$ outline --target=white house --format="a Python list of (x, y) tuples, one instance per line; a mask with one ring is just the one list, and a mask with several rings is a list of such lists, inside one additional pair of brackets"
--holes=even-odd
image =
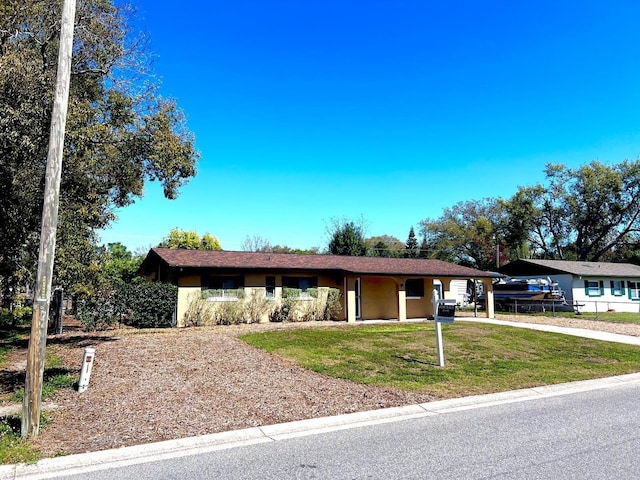
[(577, 305), (580, 311), (591, 312), (616, 311), (627, 312), (640, 312), (640, 266), (627, 263), (594, 262), (554, 260), (536, 260), (520, 259), (500, 267), (499, 272), (514, 278), (548, 277), (557, 282), (564, 293), (568, 304), (573, 306)]

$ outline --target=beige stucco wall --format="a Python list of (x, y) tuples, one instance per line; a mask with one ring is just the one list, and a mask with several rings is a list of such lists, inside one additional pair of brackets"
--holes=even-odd
[(180, 327), (184, 326), (184, 317), (191, 297), (200, 295), (201, 287), (201, 277), (198, 275), (192, 275), (188, 276), (183, 276), (178, 279), (178, 287), (177, 314), (177, 326)]
[(361, 279), (362, 300), (361, 304), (362, 308), (362, 318), (367, 319), (386, 319), (397, 318), (398, 312), (397, 295), (396, 297), (397, 287), (394, 279), (386, 277), (365, 277)]
[[(265, 285), (266, 281), (266, 276), (274, 276), (276, 285), (275, 291), (276, 303), (282, 298), (282, 276), (311, 276), (318, 277), (318, 287), (321, 288), (325, 287), (338, 288), (344, 296), (344, 291), (343, 284), (337, 284), (333, 277), (304, 273), (284, 275), (260, 274), (246, 274), (244, 277), (246, 295), (250, 295), (253, 291), (259, 294), (265, 295), (266, 291)], [(184, 317), (192, 298), (199, 295), (201, 291), (201, 275), (186, 275), (179, 277), (178, 282), (177, 321), (177, 326), (181, 327), (184, 326)], [(268, 313), (263, 316), (262, 321), (268, 321)], [(343, 315), (341, 319), (344, 320), (344, 307), (343, 310)]]
[[(423, 318), (433, 315), (432, 293), (434, 286), (434, 278), (424, 278), (424, 296), (420, 298), (408, 297), (403, 303), (404, 295), (404, 282), (407, 278), (383, 277), (361, 277), (361, 319), (372, 319)], [(340, 280), (333, 277), (301, 272), (284, 276), (318, 276), (318, 287), (327, 287), (336, 288), (341, 291), (343, 307), (341, 320), (346, 320), (348, 311), (355, 311), (355, 277)], [(184, 316), (193, 295), (199, 295), (201, 290), (201, 275), (187, 275), (179, 278), (178, 289), (177, 322), (178, 326), (184, 326)], [(265, 295), (265, 276), (274, 276), (276, 285), (276, 302), (282, 298), (282, 274), (245, 274), (245, 289), (248, 295), (252, 291)], [(449, 279), (441, 279), (445, 292), (445, 299), (448, 295)], [(487, 316), (493, 317), (493, 302), (489, 301)], [(484, 279), (485, 291), (491, 288), (491, 279)], [(262, 320), (268, 322), (268, 313)], [(349, 319), (355, 320), (354, 312)]]

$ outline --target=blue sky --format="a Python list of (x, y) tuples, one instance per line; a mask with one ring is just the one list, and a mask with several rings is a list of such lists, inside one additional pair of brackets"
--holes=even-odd
[(144, 199), (117, 211), (118, 221), (100, 235), (104, 243), (120, 241), (134, 251), (154, 246), (174, 227), (216, 235), (224, 250), (239, 250), (246, 236), (258, 235), (276, 244), (298, 248), (325, 247), (331, 218), (365, 219), (367, 236), (389, 234), (406, 241), (411, 225), (418, 229), (421, 219), (440, 217), (443, 208), (465, 200), (511, 196), (519, 186), (543, 182), (543, 166), (548, 162), (577, 166), (596, 159), (609, 164), (640, 157), (640, 37), (637, 33), (640, 1), (536, 1), (322, 0), (211, 0), (206, 2), (131, 0), (138, 9), (138, 25), (147, 32), (162, 95), (176, 99), (183, 110), (201, 156), (196, 177), (183, 187), (178, 200), (164, 200), (158, 184), (147, 184)]

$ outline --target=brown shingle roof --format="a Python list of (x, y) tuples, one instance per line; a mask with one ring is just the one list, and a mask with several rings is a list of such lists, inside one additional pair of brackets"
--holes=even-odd
[(211, 268), (249, 270), (314, 271), (338, 271), (350, 274), (425, 276), (468, 278), (480, 278), (497, 277), (501, 275), (433, 259), (416, 259), (369, 257), (359, 257), (328, 255), (285, 254), (253, 252), (219, 251), (155, 248), (150, 250), (138, 272), (144, 274), (152, 272), (159, 262), (171, 268)]

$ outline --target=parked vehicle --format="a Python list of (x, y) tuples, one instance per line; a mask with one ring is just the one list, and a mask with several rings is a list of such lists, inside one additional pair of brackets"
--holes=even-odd
[[(493, 284), (494, 305), (496, 310), (500, 311), (515, 310), (517, 305), (519, 310), (544, 310), (551, 307), (555, 304), (565, 305), (564, 292), (560, 289), (559, 285), (550, 278), (509, 278), (507, 277), (499, 280)], [(484, 293), (479, 296), (480, 303), (483, 304), (486, 299)]]

